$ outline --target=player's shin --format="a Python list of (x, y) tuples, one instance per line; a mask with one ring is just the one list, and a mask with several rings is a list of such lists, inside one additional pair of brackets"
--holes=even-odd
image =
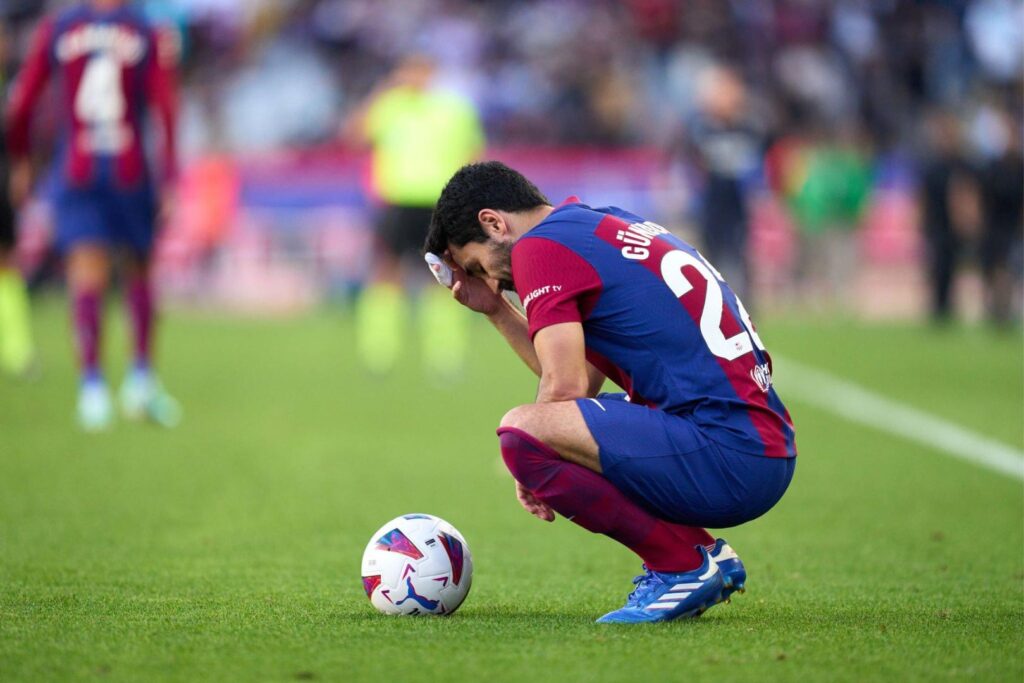
[(99, 361), (101, 333), (102, 295), (100, 291), (88, 288), (84, 288), (73, 292), (72, 311), (74, 330), (80, 370), (84, 380), (94, 380), (100, 377)]
[(99, 289), (82, 288), (74, 290), (72, 297), (72, 315), (82, 380), (79, 389), (77, 407), (77, 418), (80, 426), (87, 432), (95, 432), (107, 429), (112, 424), (112, 410), (109, 392), (101, 374), (99, 366), (101, 326), (102, 293)]
[(133, 361), (135, 370), (146, 370), (150, 368), (152, 353), (152, 334), (155, 316), (154, 298), (151, 284), (146, 276), (140, 275), (133, 278), (129, 283), (125, 293), (126, 305), (131, 323), (133, 338)]
[(563, 460), (558, 453), (526, 432), (513, 428), (503, 428), (498, 431), (503, 459), (514, 477), (542, 501), (568, 519), (592, 532), (606, 535), (628, 547), (641, 557), (649, 569), (661, 572), (680, 572), (695, 569), (701, 565), (702, 557), (696, 547), (701, 541), (691, 541), (687, 528), (658, 519), (631, 501), (606, 478), (582, 466)]

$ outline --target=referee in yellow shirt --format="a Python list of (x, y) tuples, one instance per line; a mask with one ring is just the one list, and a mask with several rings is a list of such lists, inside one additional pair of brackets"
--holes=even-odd
[[(369, 145), (372, 151), (372, 179), (375, 192), (384, 204), (378, 217), (374, 268), (369, 285), (363, 290), (356, 307), (357, 346), (361, 361), (372, 372), (385, 373), (392, 369), (402, 351), (410, 309), (405, 289), (406, 264), (415, 261), (415, 278), (425, 271), (420, 254), (435, 204), (447, 180), (463, 165), (480, 156), (486, 142), (475, 107), (465, 98), (432, 87), (436, 69), (430, 57), (415, 54), (403, 60), (388, 79), (373, 92), (348, 121), (345, 133), (349, 140)], [(466, 319), (444, 291), (429, 287), (422, 295), (420, 315), (424, 365), (442, 379), (460, 373), (466, 344)]]

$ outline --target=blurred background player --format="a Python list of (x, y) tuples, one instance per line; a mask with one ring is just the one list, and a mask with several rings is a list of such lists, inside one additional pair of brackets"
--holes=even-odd
[(12, 191), (17, 202), (28, 195), (32, 176), (29, 155), (34, 108), (49, 80), (58, 80), (63, 132), (57, 163), (58, 186), (55, 198), (56, 240), (66, 259), (66, 273), (81, 375), (77, 409), (78, 423), (88, 431), (104, 429), (113, 421), (112, 399), (100, 366), (101, 321), (104, 293), (110, 284), (113, 257), (124, 255), (125, 296), (134, 339), (132, 367), (120, 390), (121, 408), (127, 418), (147, 418), (169, 427), (180, 419), (180, 407), (163, 389), (152, 367), (154, 303), (150, 282), (150, 262), (157, 216), (156, 185), (148, 167), (145, 148), (147, 108), (152, 104), (162, 120), (162, 181), (168, 185), (176, 175), (175, 136), (175, 75), (178, 48), (171, 35), (159, 34), (136, 9), (123, 0), (89, 0), (48, 16), (37, 28), (25, 63), (12, 91), (8, 112), (8, 139), (12, 162)]
[(738, 72), (725, 66), (714, 66), (705, 70), (700, 79), (698, 110), (677, 147), (676, 155), (690, 159), (700, 178), (699, 222), (702, 250), (717, 266), (743, 300), (750, 302), (748, 252), (749, 222), (749, 198), (753, 179), (760, 173), (764, 146), (763, 135), (750, 120), (750, 106), (747, 100), (746, 86)]
[(930, 113), (926, 123), (926, 149), (922, 163), (920, 190), (924, 233), (928, 247), (928, 272), (931, 288), (931, 311), (934, 322), (947, 322), (953, 314), (953, 286), (958, 265), (964, 262), (965, 251), (974, 243), (981, 228), (981, 201), (978, 170), (964, 151), (964, 140), (959, 121), (953, 113), (944, 109), (938, 109)]
[(868, 146), (867, 142), (858, 138), (858, 131), (850, 123), (838, 123), (828, 126), (822, 123), (811, 124), (811, 133), (797, 155), (791, 159), (794, 165), (789, 171), (796, 185), (790, 185), (786, 204), (797, 230), (799, 249), (795, 275), (796, 285), (803, 304), (810, 310), (822, 311), (832, 309), (847, 315), (853, 310), (859, 267), (859, 227), (871, 192), (872, 169), (864, 151)]
[[(0, 369), (12, 375), (23, 376), (29, 372), (34, 357), (28, 299), (24, 281), (14, 261), (15, 233), (15, 217), (9, 191), (9, 166), (5, 143), (3, 139), (3, 127), (0, 121)], [(4, 25), (0, 22), (0, 93), (6, 92), (7, 76), (7, 37)]]
[[(458, 168), (480, 155), (486, 141), (475, 109), (469, 100), (435, 86), (436, 67), (430, 56), (417, 54), (405, 57), (388, 79), (375, 90), (348, 120), (344, 133), (347, 140), (372, 146), (372, 188), (383, 203), (377, 219), (374, 261), (370, 281), (359, 297), (356, 308), (357, 351), (365, 367), (376, 373), (390, 372), (401, 353), (409, 307), (404, 290), (410, 276), (403, 264), (415, 259), (415, 277), (421, 277), (420, 251), (430, 222), (432, 210), (446, 181)], [(424, 361), (429, 372), (441, 378), (459, 374), (466, 346), (466, 317), (460, 309), (450, 306), (446, 296), (432, 288), (423, 294), (420, 313)]]
[(988, 314), (992, 322), (1003, 327), (1012, 324), (1021, 304), (1017, 285), (1024, 267), (1024, 236), (1020, 227), (1024, 224), (1024, 152), (1022, 145), (1020, 125), (1006, 109), (999, 109), (995, 122), (1001, 133), (1000, 144), (982, 171), (983, 184), (984, 230), (981, 248), (982, 267), (986, 285)]

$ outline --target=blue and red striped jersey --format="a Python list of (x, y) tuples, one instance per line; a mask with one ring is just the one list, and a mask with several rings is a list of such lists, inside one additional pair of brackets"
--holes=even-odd
[(112, 160), (116, 178), (122, 185), (135, 186), (149, 177), (145, 145), (147, 111), (152, 104), (162, 120), (161, 176), (167, 181), (176, 175), (175, 135), (176, 104), (175, 83), (179, 44), (174, 33), (155, 29), (138, 10), (127, 3), (111, 9), (99, 9), (88, 3), (82, 3), (43, 19), (34, 36), (26, 62), (13, 88), (8, 109), (8, 145), (12, 157), (23, 158), (30, 152), (30, 130), (34, 109), (48, 81), (56, 78), (62, 115), (61, 153), (59, 157), (62, 181), (78, 186), (88, 184), (97, 176), (97, 160)]
[(720, 274), (697, 250), (662, 227), (615, 207), (591, 208), (572, 197), (516, 242), (512, 252), (513, 281), (526, 311), (531, 337), (544, 327), (565, 322), (582, 322), (588, 360), (628, 393), (631, 401), (674, 414), (690, 416), (712, 440), (740, 452), (769, 457), (794, 457), (796, 453), (793, 423), (772, 384), (772, 361), (744, 307)]

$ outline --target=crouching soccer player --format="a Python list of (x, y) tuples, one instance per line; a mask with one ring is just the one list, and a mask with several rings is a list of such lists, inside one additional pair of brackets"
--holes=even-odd
[(24, 66), (14, 86), (8, 112), (8, 135), (14, 191), (23, 200), (32, 175), (29, 160), (32, 114), (49, 78), (58, 79), (63, 127), (55, 208), (57, 244), (67, 258), (67, 278), (82, 377), (77, 407), (79, 424), (90, 432), (108, 427), (113, 417), (111, 398), (99, 366), (102, 299), (110, 278), (112, 255), (126, 252), (126, 298), (134, 335), (134, 367), (122, 386), (121, 399), (124, 415), (134, 418), (146, 417), (169, 427), (180, 419), (180, 407), (164, 390), (150, 367), (154, 305), (149, 279), (149, 264), (157, 216), (155, 191), (144, 148), (147, 107), (152, 103), (163, 122), (163, 181), (170, 182), (175, 174), (175, 100), (173, 83), (178, 51), (174, 37), (157, 31), (126, 0), (91, 0), (73, 5), (41, 21)]
[[(727, 543), (704, 530), (736, 526), (759, 517), (780, 501), (793, 475), (796, 455), (793, 425), (771, 382), (771, 361), (742, 304), (716, 270), (695, 249), (657, 225), (617, 208), (590, 208), (572, 197), (556, 209), (524, 176), (496, 161), (465, 166), (452, 177), (437, 203), (425, 251), (446, 254), (454, 297), (463, 305), (486, 315), (526, 364), (540, 377), (537, 402), (509, 410), (498, 428), (502, 457), (516, 480), (516, 495), (525, 509), (542, 520), (553, 521), (555, 511), (592, 532), (605, 534), (632, 549), (645, 561), (625, 606), (598, 619), (603, 623), (655, 622), (696, 616), (745, 586), (745, 567)], [(525, 318), (499, 293), (516, 289), (527, 313)], [(605, 377), (627, 390), (625, 394), (598, 394)]]

